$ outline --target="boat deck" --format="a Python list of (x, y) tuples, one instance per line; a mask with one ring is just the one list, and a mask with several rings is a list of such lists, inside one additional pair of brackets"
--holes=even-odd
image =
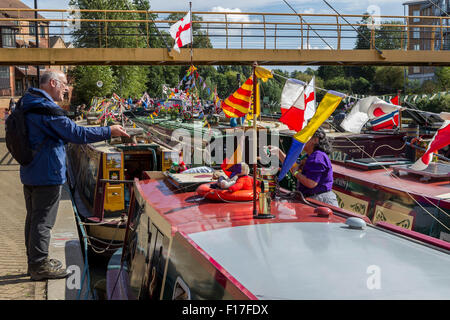
[(425, 181), (420, 181), (420, 177), (414, 174), (400, 171), (397, 176), (393, 174), (393, 168), (370, 170), (361, 170), (337, 163), (333, 163), (333, 171), (336, 177), (350, 177), (366, 184), (370, 184), (376, 189), (384, 188), (403, 192), (407, 192), (413, 195), (419, 196), (423, 196), (450, 203), (450, 179), (432, 180), (427, 182)]
[(146, 180), (137, 182), (137, 191), (146, 200), (146, 210), (150, 219), (161, 227), (165, 221), (167, 230), (175, 238), (181, 234), (194, 247), (186, 250), (197, 250), (222, 273), (235, 280), (242, 290), (247, 291), (256, 299), (438, 299), (450, 296), (450, 276), (447, 271), (450, 264), (450, 257), (446, 250), (440, 251), (395, 234), (370, 226), (360, 229), (353, 229), (346, 226), (344, 218), (334, 215), (328, 218), (321, 218), (316, 215), (313, 207), (291, 200), (272, 201), (272, 212), (274, 219), (262, 220), (252, 219), (252, 203), (220, 203), (197, 199), (194, 192), (175, 194), (163, 180)]
[(271, 214), (276, 216), (274, 219), (253, 219), (253, 202), (222, 203), (214, 202), (207, 200), (202, 200), (197, 196), (195, 192), (175, 193), (167, 183), (163, 180), (143, 180), (137, 186), (140, 193), (151, 207), (157, 212), (159, 216), (164, 217), (171, 229), (171, 234), (181, 231), (187, 234), (211, 230), (245, 225), (275, 223), (290, 222), (308, 222), (343, 223), (346, 219), (334, 215), (328, 218), (319, 217), (314, 212), (314, 208), (293, 200), (272, 201), (271, 206)]

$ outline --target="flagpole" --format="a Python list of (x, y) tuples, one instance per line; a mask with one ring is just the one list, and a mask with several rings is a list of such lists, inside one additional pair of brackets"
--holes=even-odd
[(257, 215), (256, 200), (257, 192), (256, 194), (257, 188), (256, 189), (257, 182), (257, 137), (256, 114), (256, 102), (257, 96), (256, 92), (257, 88), (257, 83), (256, 72), (257, 62), (254, 62), (253, 65), (253, 104), (252, 108), (253, 114), (253, 163), (253, 216), (256, 217)]
[[(191, 68), (193, 65), (193, 29), (192, 10), (192, 2), (189, 2), (189, 6), (191, 28), (191, 32), (190, 51), (190, 62)], [(192, 117), (194, 114), (194, 101), (192, 93), (191, 95), (191, 107)], [(194, 72), (195, 72), (193, 69), (193, 77), (195, 77), (195, 76)]]
[(193, 28), (192, 11), (192, 2), (189, 2), (190, 9), (189, 13), (190, 11), (190, 15), (191, 31), (191, 44), (190, 42), (191, 46), (191, 67), (193, 64)]

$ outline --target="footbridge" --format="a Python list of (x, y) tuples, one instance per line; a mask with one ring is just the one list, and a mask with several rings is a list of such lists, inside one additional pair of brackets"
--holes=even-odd
[[(193, 12), (194, 48), (186, 47), (179, 53), (172, 49), (173, 40), (168, 33), (169, 26), (187, 12), (123, 10), (72, 10), (0, 8), (0, 27), (2, 31), (2, 47), (0, 51), (0, 65), (184, 65), (192, 63), (200, 65), (250, 64), (255, 61), (262, 65), (378, 65), (419, 66), (441, 66), (450, 65), (449, 16), (383, 16), (351, 15), (232, 12)], [(52, 40), (60, 36), (65, 46), (53, 47)], [(67, 47), (69, 42), (76, 45)]]

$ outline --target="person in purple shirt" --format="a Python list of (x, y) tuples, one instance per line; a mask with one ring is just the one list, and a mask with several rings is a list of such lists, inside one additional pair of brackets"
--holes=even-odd
[[(293, 175), (297, 180), (297, 190), (301, 192), (305, 196), (334, 206), (338, 206), (338, 204), (336, 196), (332, 190), (333, 182), (333, 171), (331, 162), (328, 155), (331, 151), (331, 145), (323, 129), (319, 128), (314, 134), (312, 138), (305, 144), (304, 151), (309, 156), (299, 164), (294, 165), (290, 170)], [(271, 152), (275, 152), (278, 150), (280, 161), (284, 162), (286, 156), (282, 151), (275, 147), (270, 147)]]

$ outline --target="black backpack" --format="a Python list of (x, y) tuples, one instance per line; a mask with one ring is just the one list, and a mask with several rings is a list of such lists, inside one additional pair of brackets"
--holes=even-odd
[[(30, 145), (25, 119), (26, 113), (35, 113), (44, 115), (67, 116), (66, 110), (37, 106), (25, 111), (23, 109), (22, 97), (18, 102), (12, 113), (7, 118), (5, 124), (5, 139), (7, 148), (13, 157), (20, 165), (25, 166), (32, 162), (34, 155), (38, 153), (50, 137), (48, 137), (39, 145), (37, 149), (33, 150)], [(48, 99), (41, 94), (27, 93), (30, 94)]]

